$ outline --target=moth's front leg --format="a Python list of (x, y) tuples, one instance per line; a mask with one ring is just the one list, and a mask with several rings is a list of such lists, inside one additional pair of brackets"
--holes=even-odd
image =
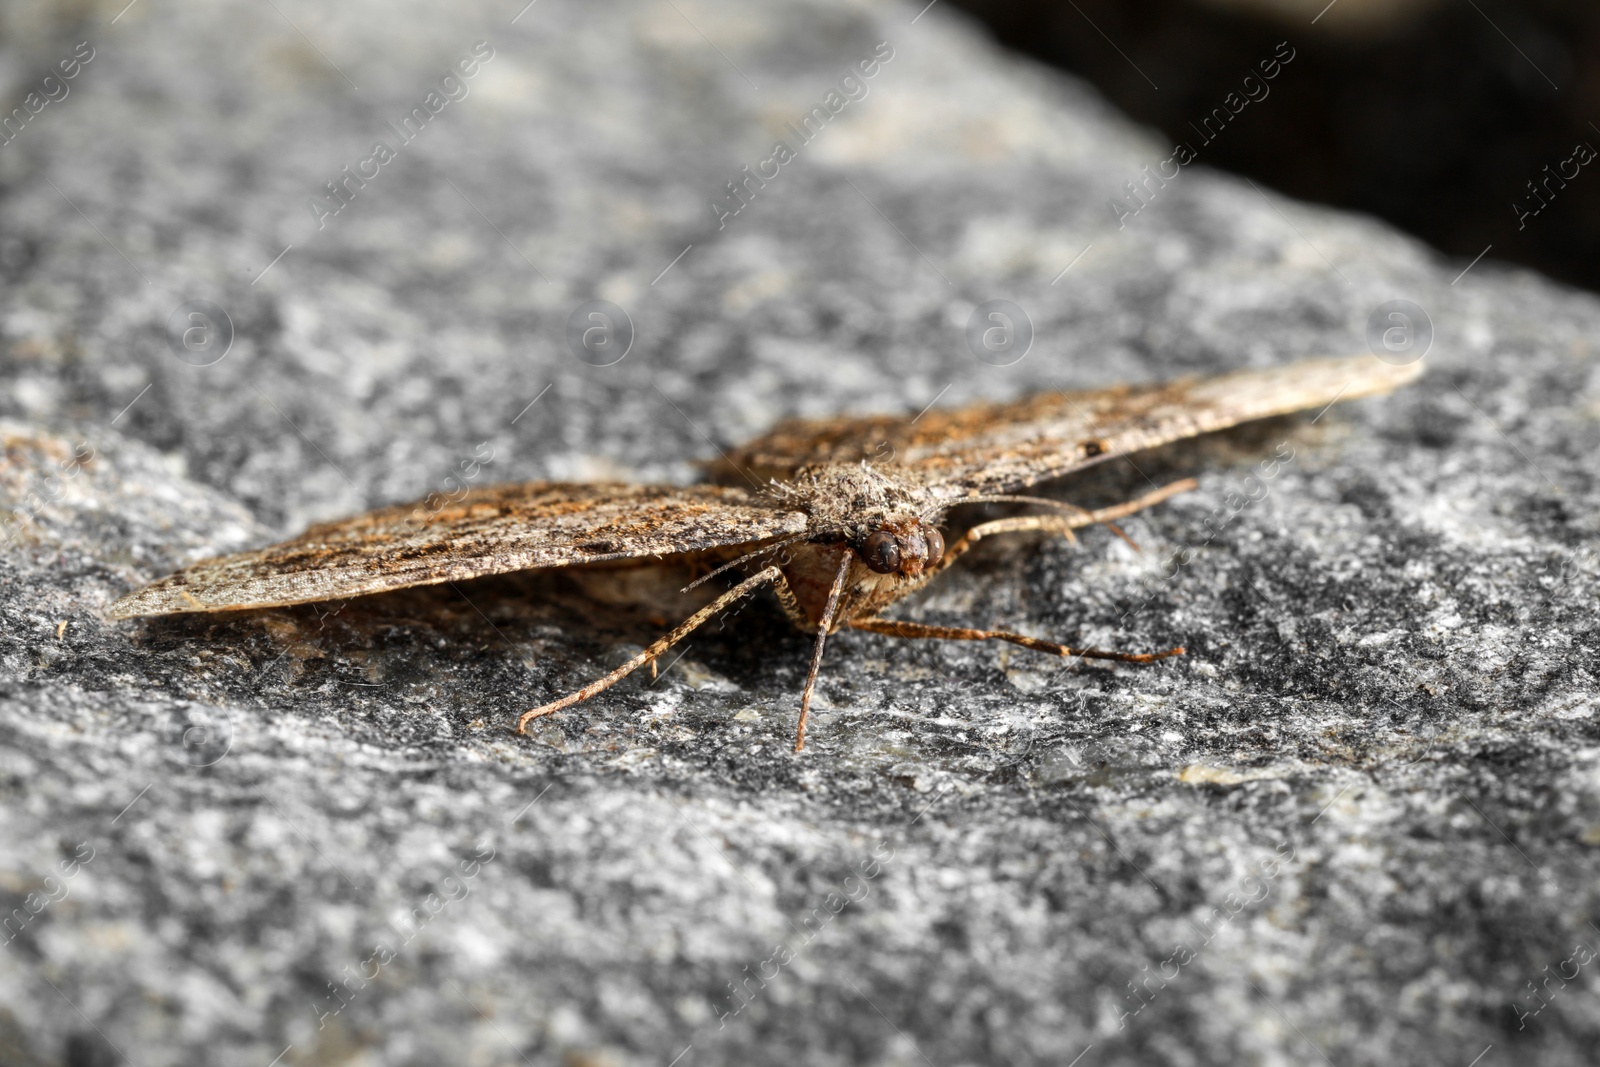
[(517, 724), (517, 733), (525, 733), (530, 721), (586, 700), (609, 688), (640, 667), (649, 664), (654, 667), (655, 661), (676, 643), (737, 600), (770, 583), (783, 581), (782, 573), (777, 566), (768, 566), (756, 574), (744, 580), (692, 615), (677, 627), (616, 669), (586, 686), (566, 696), (523, 713)]
[(1035, 531), (1059, 532), (1071, 539), (1075, 529), (1123, 518), (1165, 501), (1171, 497), (1196, 488), (1198, 484), (1194, 478), (1187, 478), (1169, 484), (1128, 502), (1093, 511), (1087, 510), (1065, 514), (1021, 516), (994, 520), (974, 526), (946, 550), (932, 574), (936, 574), (949, 566), (984, 538), (998, 534)]
[[(694, 630), (744, 596), (767, 584), (772, 584), (785, 604), (799, 604), (779, 566), (768, 566), (723, 594), (630, 660), (606, 675), (566, 696), (526, 712), (519, 718), (516, 732), (525, 733), (529, 722), (586, 700), (609, 688), (640, 667), (650, 665), (654, 674), (657, 661), (666, 651)], [(834, 617), (849, 565), (847, 556), (834, 581), (829, 602), (815, 640), (813, 655), (802, 696), (795, 751), (803, 750), (809, 705), (819, 671), (824, 643)]]

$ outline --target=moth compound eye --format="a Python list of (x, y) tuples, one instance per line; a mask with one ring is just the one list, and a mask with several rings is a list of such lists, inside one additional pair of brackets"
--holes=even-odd
[(940, 532), (933, 526), (926, 526), (923, 531), (927, 549), (927, 565), (931, 566), (939, 561), (943, 555), (945, 550), (944, 540)]
[(884, 574), (891, 573), (898, 569), (901, 559), (900, 547), (895, 536), (887, 530), (878, 530), (869, 536), (862, 546), (861, 553), (864, 560), (873, 571)]

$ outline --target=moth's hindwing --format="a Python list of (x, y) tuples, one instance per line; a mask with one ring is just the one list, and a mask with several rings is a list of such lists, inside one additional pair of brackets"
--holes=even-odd
[(265, 549), (200, 562), (116, 601), (107, 612), (114, 618), (173, 613), (269, 607), (333, 599), (522, 570), (664, 556), (760, 542), (805, 530), (805, 515), (768, 506), (739, 489), (711, 486), (676, 487), (601, 483), (530, 483), (478, 489), (445, 506), (399, 505), (311, 528), (298, 538)]

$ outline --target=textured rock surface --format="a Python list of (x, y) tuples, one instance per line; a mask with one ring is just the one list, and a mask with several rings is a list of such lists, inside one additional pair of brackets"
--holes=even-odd
[[(0, 151), (1, 499), (15, 533), (0, 556), (0, 899), (10, 919), (0, 970), (0, 1061), (8, 1064), (855, 1063), (1441, 1063), (1585, 1063), (1600, 1031), (1595, 968), (1573, 945), (1599, 946), (1600, 748), (1594, 679), (1600, 302), (1484, 260), (1467, 272), (1375, 224), (1294, 203), (1193, 166), (1119, 228), (1106, 200), (1169, 153), (1074, 84), (1006, 57), (938, 8), (814, 0), (767, 10), (713, 2), (545, 3), (160, 6), (8, 4), (1, 69), (14, 102), (85, 39), (95, 58)], [(568, 578), (528, 577), (240, 617), (107, 623), (110, 599), (189, 560), (290, 535), (308, 522), (434, 491), (486, 442), (495, 452), (478, 481), (618, 474), (670, 480), (782, 414), (889, 409), (1360, 351), (1371, 311), (1395, 297), (1425, 306), (1436, 330), (1426, 379), (1403, 394), (1246, 430), (1141, 461), (1143, 473), (1199, 471), (1203, 488), (1127, 525), (1142, 554), (1095, 530), (1078, 545), (1023, 539), (988, 546), (905, 612), (1134, 648), (1185, 642), (1193, 654), (1154, 669), (1066, 669), (1018, 649), (906, 644), (848, 634), (831, 645), (808, 752), (787, 752), (808, 643), (762, 604), (701, 635), (658, 681), (633, 680), (520, 740), (504, 728), (529, 703), (587, 680), (658, 633), (655, 611), (603, 606)], [(723, 229), (707, 204), (882, 41), (894, 57)], [(991, 297), (1017, 301), (1038, 329), (1032, 352), (1009, 368), (978, 363), (962, 338), (971, 309)], [(591, 298), (622, 304), (638, 329), (628, 357), (607, 368), (580, 363), (562, 339), (570, 311)], [(223, 306), (236, 334), (220, 362), (169, 346), (169, 313), (195, 299)], [(389, 130), (481, 39), (494, 55), (409, 145)], [(397, 152), (321, 230), (306, 202), (381, 139)], [(1285, 442), (1293, 451), (1264, 498), (1208, 532), (1205, 520)], [(1125, 468), (1061, 489), (1084, 502), (1145, 484)]]

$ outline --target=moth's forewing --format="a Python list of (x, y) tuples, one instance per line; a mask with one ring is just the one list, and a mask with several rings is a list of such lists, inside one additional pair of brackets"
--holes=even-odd
[(200, 562), (116, 601), (107, 612), (112, 617), (269, 607), (334, 599), (523, 570), (667, 556), (756, 543), (805, 530), (805, 515), (767, 506), (739, 489), (711, 486), (676, 487), (601, 483), (529, 483), (474, 490), (457, 502), (438, 507), (422, 503), (389, 507), (347, 520), (315, 526), (296, 539), (261, 550)]
[(1393, 367), (1369, 355), (1351, 358), (1310, 360), (1285, 366), (1155, 384), (1033, 396), (1011, 403), (981, 403), (951, 410), (927, 412), (915, 419), (891, 416), (819, 420), (790, 420), (730, 453), (717, 475), (725, 478), (735, 468), (766, 477), (784, 478), (803, 466), (820, 463), (886, 462), (911, 468), (955, 498), (972, 493), (1009, 492), (1118, 455), (1268, 417), (1389, 391), (1421, 374), (1421, 362)]
[[(808, 517), (727, 486), (668, 487), (620, 484), (531, 483), (478, 490), (442, 507), (404, 505), (313, 528), (297, 539), (268, 549), (201, 562), (112, 604), (111, 617), (277, 606), (340, 598), (513, 571), (685, 554), (733, 546), (752, 546), (805, 531)], [(1079, 469), (1102, 459), (1253, 420), (1389, 390), (1420, 374), (1421, 364), (1394, 367), (1367, 356), (1150, 385), (1041, 395), (1006, 404), (985, 403), (948, 411), (929, 411), (917, 420), (891, 417), (790, 422), (732, 452), (727, 466), (781, 478), (808, 464), (872, 461), (899, 468), (952, 501), (971, 494), (1005, 492)]]

